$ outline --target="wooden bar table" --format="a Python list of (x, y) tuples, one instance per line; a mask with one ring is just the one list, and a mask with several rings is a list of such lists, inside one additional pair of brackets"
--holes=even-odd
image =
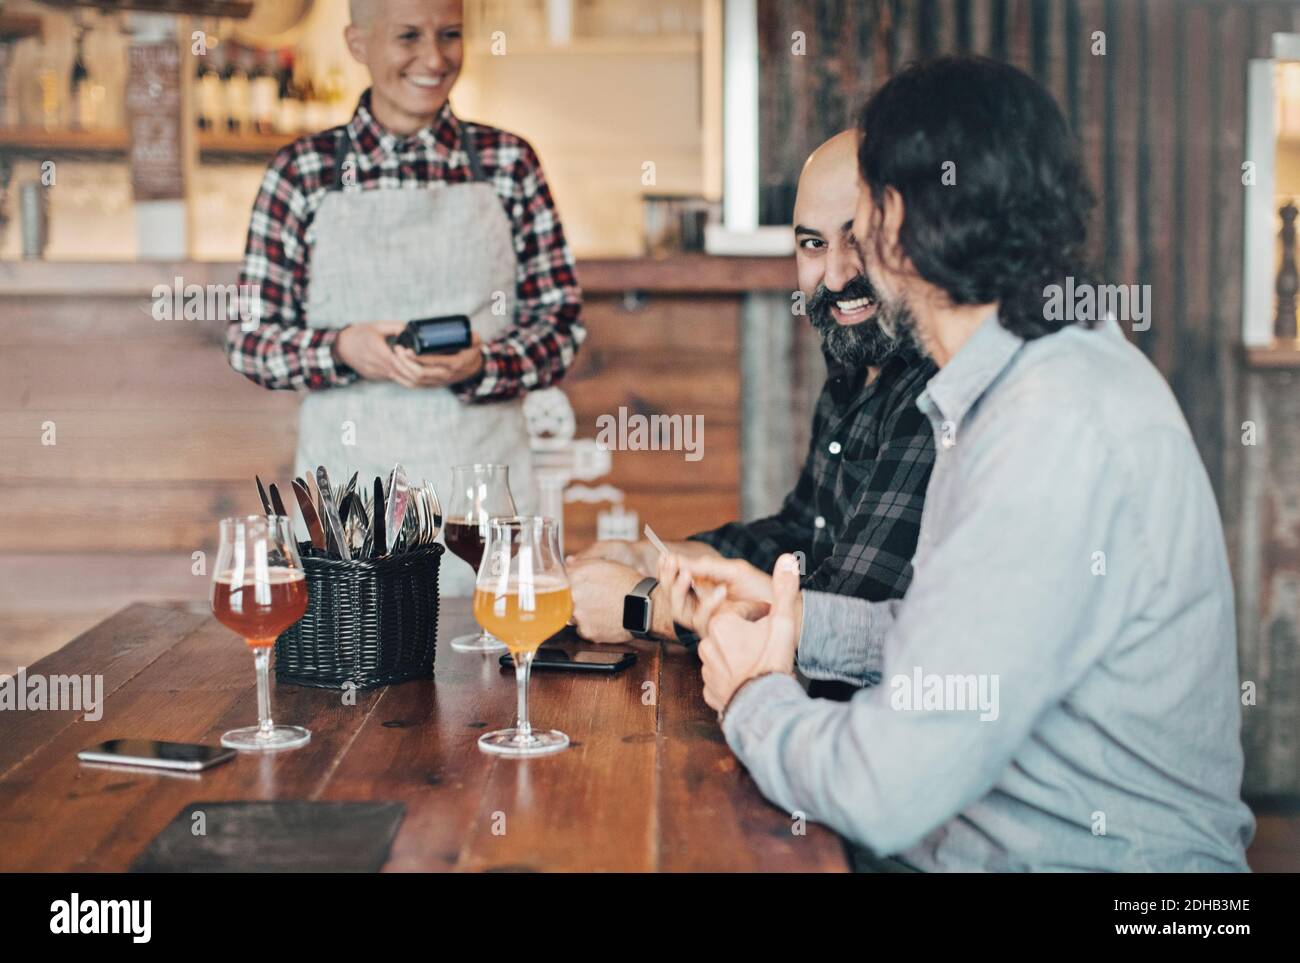
[[(273, 684), (273, 718), (312, 730), (307, 747), (281, 753), (246, 754), (199, 775), (173, 775), (80, 764), (77, 751), (110, 738), (131, 737), (218, 744), (222, 732), (257, 720), (253, 664), (246, 646), (199, 605), (138, 603), (123, 610), (31, 667), (27, 673), (103, 675), (102, 718), (90, 722), (78, 711), (0, 711), (0, 871), (124, 871), (176, 814), (193, 801), (270, 800), (388, 800), (404, 802), (407, 811), (385, 867), (386, 871), (845, 871), (847, 861), (837, 836), (819, 826), (805, 826), (765, 801), (726, 745), (714, 713), (703, 701), (696, 655), (676, 644), (636, 643), (637, 663), (615, 676), (537, 670), (531, 680), (530, 704), (534, 725), (559, 728), (571, 737), (571, 748), (556, 755), (522, 761), (485, 755), (475, 745), (480, 733), (514, 723), (514, 672), (500, 669), (497, 656), (461, 653), (439, 645), (434, 677), (353, 694)], [(438, 639), (447, 640), (474, 627), (467, 600), (444, 600)]]

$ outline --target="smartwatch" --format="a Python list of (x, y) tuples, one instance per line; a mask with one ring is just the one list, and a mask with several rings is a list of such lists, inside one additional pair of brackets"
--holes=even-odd
[(649, 639), (652, 622), (652, 608), (651, 593), (659, 583), (657, 578), (647, 577), (641, 580), (624, 599), (623, 618), (623, 627), (638, 639)]

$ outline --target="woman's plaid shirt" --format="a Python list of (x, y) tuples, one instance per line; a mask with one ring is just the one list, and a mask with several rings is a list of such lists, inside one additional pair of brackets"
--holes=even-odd
[(360, 376), (331, 355), (338, 330), (308, 327), (305, 308), (315, 212), (334, 180), (335, 147), (346, 128), (355, 140), (355, 185), (361, 189), (395, 189), (436, 182), (460, 183), (470, 179), (467, 156), (460, 146), (462, 128), (471, 130), (485, 176), (494, 187), (511, 223), (517, 260), (517, 314), (514, 326), (485, 346), (482, 373), (452, 388), (463, 401), (485, 401), (510, 397), (559, 382), (586, 336), (580, 317), (581, 296), (570, 251), (539, 161), (531, 146), (520, 137), (495, 128), (459, 120), (447, 105), (426, 128), (400, 139), (379, 125), (370, 112), (367, 90), (348, 125), (300, 138), (278, 152), (267, 170), (253, 208), (240, 280), (254, 292), (250, 313), (256, 324), (250, 331), (238, 318), (227, 328), (226, 351), (232, 367), (264, 387), (286, 389), (321, 389), (351, 384)]

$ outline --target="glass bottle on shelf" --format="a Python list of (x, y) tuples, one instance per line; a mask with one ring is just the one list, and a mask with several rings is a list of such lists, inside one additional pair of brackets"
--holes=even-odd
[(223, 85), (224, 89), (226, 128), (230, 134), (243, 134), (249, 131), (250, 99), (249, 77), (243, 62), (243, 52), (232, 48), (230, 53)]
[(215, 51), (197, 57), (197, 70), (195, 87), (196, 117), (198, 128), (203, 131), (213, 131), (224, 125), (223, 97), (221, 76), (215, 60), (217, 55)]
[(269, 54), (265, 51), (256, 51), (255, 56), (255, 64), (250, 84), (250, 109), (252, 129), (258, 134), (269, 134), (274, 132), (276, 111), (279, 85), (267, 62)]
[(75, 129), (86, 130), (94, 128), (94, 107), (90, 76), (84, 60), (84, 26), (78, 25), (75, 42), (74, 53), (69, 85), (71, 125)]
[(301, 93), (302, 108), (301, 131), (307, 133), (316, 132), (328, 126), (327, 108), (324, 101), (320, 99), (315, 86), (310, 66), (305, 57), (299, 60), (300, 74), (302, 78), (299, 88)]
[(324, 126), (343, 124), (347, 122), (351, 113), (344, 101), (344, 81), (343, 72), (336, 63), (327, 70), (323, 92), (328, 115)]
[(279, 85), (278, 94), (279, 98), (275, 120), (275, 128), (278, 133), (287, 134), (297, 134), (302, 126), (302, 106), (294, 79), (294, 55), (290, 49), (280, 51), (278, 77)]
[(62, 126), (62, 105), (61, 86), (58, 73), (47, 51), (37, 71), (38, 111), (41, 126), (47, 131), (54, 131)]

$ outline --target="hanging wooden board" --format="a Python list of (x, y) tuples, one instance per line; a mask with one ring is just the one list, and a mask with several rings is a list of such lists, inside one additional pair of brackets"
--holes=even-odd
[(185, 181), (182, 160), (182, 120), (180, 52), (175, 42), (133, 44), (128, 50), (128, 73), (126, 89), (126, 106), (133, 193), (136, 200), (172, 200), (185, 198)]

